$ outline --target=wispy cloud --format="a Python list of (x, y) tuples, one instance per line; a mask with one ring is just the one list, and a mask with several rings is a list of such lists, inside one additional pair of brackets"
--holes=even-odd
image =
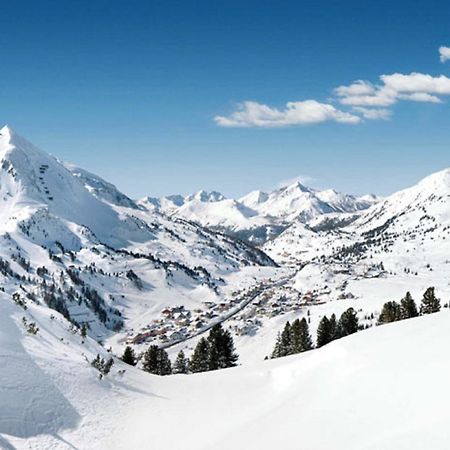
[(288, 102), (283, 110), (268, 106), (257, 102), (247, 101), (239, 105), (237, 110), (227, 117), (223, 116), (216, 116), (214, 119), (219, 126), (228, 127), (283, 127), (297, 125), (308, 125), (321, 123), (329, 121), (350, 124), (356, 124), (362, 121), (360, 117), (351, 113), (342, 111), (327, 103), (321, 103), (315, 100), (305, 100), (307, 101)]
[(353, 111), (362, 115), (365, 119), (372, 120), (386, 120), (391, 117), (392, 113), (389, 109), (383, 108), (368, 108), (360, 106), (354, 106), (352, 109)]
[[(333, 97), (326, 104), (313, 99), (301, 101), (288, 102), (283, 109), (252, 101), (246, 101), (238, 105), (237, 109), (227, 116), (217, 116), (213, 119), (221, 127), (251, 127), (270, 128), (317, 124), (331, 121), (344, 124), (358, 124), (366, 120), (388, 120), (392, 115), (392, 111), (388, 108), (401, 101), (409, 101), (427, 103), (442, 103), (442, 97), (450, 95), (450, 78), (444, 75), (435, 76), (425, 73), (412, 72), (408, 74), (396, 73), (381, 75), (377, 83), (363, 80), (357, 80), (348, 85), (339, 86), (333, 90)], [(450, 47), (440, 47), (439, 52), (442, 63), (450, 59)], [(340, 107), (335, 106), (336, 102)]]
[(444, 63), (448, 60), (450, 60), (450, 47), (442, 46), (439, 48), (440, 60), (443, 64)]

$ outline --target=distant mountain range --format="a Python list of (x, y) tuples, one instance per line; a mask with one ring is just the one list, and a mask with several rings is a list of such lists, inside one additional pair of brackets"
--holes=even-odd
[(310, 188), (297, 182), (268, 193), (260, 191), (253, 191), (239, 199), (227, 199), (221, 193), (213, 191), (209, 192), (203, 191), (184, 197), (177, 195), (159, 198), (147, 197), (137, 202), (142, 206), (151, 211), (163, 212), (168, 215), (181, 217), (208, 227), (221, 230), (257, 245), (261, 245), (277, 236), (290, 225), (297, 222), (307, 224), (318, 217), (325, 214), (338, 213), (353, 213), (369, 208), (381, 199), (372, 194), (360, 197), (341, 193), (331, 189), (321, 191)]

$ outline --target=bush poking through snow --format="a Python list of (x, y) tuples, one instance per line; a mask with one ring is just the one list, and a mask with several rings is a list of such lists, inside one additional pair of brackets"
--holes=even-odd
[(100, 378), (107, 375), (110, 371), (114, 363), (114, 361), (112, 357), (111, 357), (107, 360), (103, 359), (98, 353), (96, 357), (91, 363), (91, 366), (97, 369), (100, 373)]
[(26, 301), (25, 300), (21, 298), (20, 294), (17, 292), (16, 292), (12, 294), (12, 298), (14, 302), (25, 310), (27, 309)]

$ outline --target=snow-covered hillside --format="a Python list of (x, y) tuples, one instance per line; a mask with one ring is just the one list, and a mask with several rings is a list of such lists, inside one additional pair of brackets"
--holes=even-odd
[(279, 261), (307, 261), (322, 255), (337, 254), (345, 247), (344, 252), (347, 256), (352, 255), (359, 258), (369, 254), (371, 258), (401, 259), (422, 260), (428, 255), (432, 264), (435, 255), (440, 253), (449, 246), (450, 220), (450, 168), (427, 177), (414, 186), (394, 194), (356, 215), (351, 214), (322, 216), (311, 222), (308, 227), (297, 223), (290, 226), (275, 240), (267, 244), (264, 248), (270, 255)]
[(23, 296), (43, 301), (50, 307), (59, 311), (74, 323), (88, 325), (92, 336), (103, 339), (115, 332), (134, 334), (158, 317), (164, 307), (183, 304), (186, 309), (201, 307), (201, 303), (207, 301), (215, 302), (227, 297), (227, 292), (236, 288), (226, 280), (238, 272), (240, 282), (244, 285), (253, 283), (258, 276), (263, 277), (278, 270), (272, 260), (259, 250), (253, 248), (241, 241), (178, 218), (171, 219), (158, 213), (144, 210), (106, 181), (84, 170), (61, 163), (16, 134), (8, 126), (0, 129), (0, 268), (3, 286), (9, 294), (19, 289)]
[[(153, 376), (115, 360), (111, 373), (102, 379), (89, 363), (97, 353), (109, 358), (109, 354), (90, 338), (85, 339), (69, 328), (67, 323), (58, 313), (52, 318), (47, 308), (30, 302), (26, 311), (3, 295), (0, 299), (0, 349), (3, 363), (0, 367), (0, 447), (6, 449), (60, 450), (73, 449), (111, 450), (151, 448), (155, 450), (172, 449), (199, 450), (241, 448), (262, 450), (306, 448), (312, 450), (334, 449), (419, 450), (426, 448), (441, 450), (448, 449), (447, 423), (450, 418), (448, 407), (450, 392), (448, 381), (450, 367), (446, 357), (449, 334), (450, 314), (447, 309), (439, 313), (373, 328), (334, 342), (320, 349), (288, 357), (210, 373), (164, 377)], [(36, 335), (27, 332), (26, 327), (33, 320), (40, 328)]]
[[(226, 199), (217, 192), (134, 201), (96, 174), (56, 160), (6, 127), (0, 130), (0, 326), (0, 449), (111, 449), (172, 448), (176, 449), (283, 448), (389, 449), (416, 448), (446, 448), (444, 422), (448, 420), (446, 379), (448, 370), (443, 346), (448, 336), (449, 310), (445, 308), (438, 314), (371, 329), (300, 356), (264, 362), (286, 321), (306, 317), (314, 340), (320, 318), (354, 308), (363, 326), (374, 326), (384, 302), (401, 299), (408, 290), (418, 303), (425, 289), (433, 285), (443, 304), (450, 300), (450, 169), (431, 175), (416, 185), (377, 202), (378, 198), (356, 198), (330, 191), (315, 191), (297, 183), (270, 193), (255, 192), (239, 200)], [(181, 348), (189, 357), (196, 343), (218, 321), (232, 334), (243, 366), (214, 373), (158, 378), (121, 363), (117, 358), (128, 344), (140, 355), (151, 343), (166, 348), (172, 360)], [(102, 380), (90, 363), (98, 355), (116, 358), (112, 372)], [(249, 240), (265, 242), (261, 250), (220, 230), (240, 232)], [(433, 376), (433, 400), (417, 387)], [(388, 428), (403, 413), (401, 427)], [(201, 435), (191, 431), (204, 425)], [(80, 335), (86, 326), (88, 337)]]
[(178, 195), (160, 198), (147, 197), (139, 201), (140, 205), (151, 211), (160, 211), (169, 215), (181, 217), (191, 221), (235, 235), (247, 241), (260, 245), (272, 239), (293, 223), (299, 223), (307, 224), (312, 220), (333, 213), (344, 213), (360, 211), (371, 206), (379, 201), (378, 197), (371, 195), (357, 197), (340, 193), (332, 189), (321, 191), (306, 187), (297, 182), (269, 193), (254, 191), (238, 200), (226, 198), (218, 192), (209, 192), (202, 191), (184, 198)]

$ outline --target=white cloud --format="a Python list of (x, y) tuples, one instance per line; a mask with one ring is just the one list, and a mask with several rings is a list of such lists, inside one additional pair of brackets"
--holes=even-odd
[(389, 75), (382, 75), (380, 78), (386, 87), (398, 93), (423, 93), (449, 95), (450, 93), (450, 78), (443, 75), (436, 77), (434, 77), (428, 74), (418, 73), (414, 72), (410, 74), (404, 74), (396, 73)]
[(356, 113), (358, 113), (362, 115), (365, 119), (372, 120), (386, 120), (390, 118), (392, 113), (389, 109), (383, 108), (369, 108), (358, 106), (356, 106), (351, 109)]
[(376, 90), (374, 86), (370, 83), (366, 81), (362, 80), (358, 80), (347, 86), (341, 86), (335, 89), (335, 94), (341, 97), (354, 96), (360, 96), (373, 95)]
[(228, 127), (284, 127), (298, 125), (308, 125), (332, 121), (348, 124), (356, 124), (360, 122), (361, 118), (353, 114), (336, 109), (333, 105), (319, 102), (315, 100), (304, 100), (306, 101), (288, 102), (284, 110), (282, 110), (252, 101), (247, 101), (239, 105), (238, 109), (226, 117), (217, 115), (214, 119), (219, 126)]
[[(402, 101), (410, 101), (426, 103), (442, 103), (442, 96), (450, 95), (450, 78), (444, 75), (434, 76), (424, 73), (413, 72), (409, 74), (396, 73), (380, 75), (378, 84), (363, 80), (357, 80), (349, 85), (342, 85), (334, 89), (334, 97), (330, 102), (338, 102), (344, 106), (343, 110), (337, 108), (330, 103), (322, 103), (315, 100), (288, 102), (283, 110), (253, 101), (247, 101), (239, 105), (237, 109), (228, 116), (217, 116), (213, 119), (219, 126), (228, 127), (284, 127), (298, 125), (309, 125), (332, 121), (340, 123), (353, 124), (361, 123), (363, 119), (370, 120), (389, 119), (392, 112), (386, 108)], [(442, 63), (450, 59), (450, 47), (440, 47), (439, 52)], [(346, 107), (350, 110), (345, 111)]]
[(409, 100), (419, 102), (438, 103), (442, 103), (442, 100), (438, 97), (437, 96), (426, 93), (420, 92), (414, 92), (416, 93), (408, 94), (399, 94), (398, 98), (404, 100)]
[(441, 62), (444, 63), (448, 60), (450, 60), (450, 47), (441, 46), (439, 49), (440, 59)]
[(396, 103), (397, 99), (397, 95), (396, 92), (386, 88), (380, 87), (374, 88), (373, 92), (369, 94), (357, 94), (355, 95), (351, 93), (346, 95), (342, 95), (346, 88), (351, 86), (342, 86), (338, 87), (335, 91), (339, 98), (339, 102), (344, 105), (353, 106), (362, 106), (383, 107), (390, 106)]
[(409, 74), (394, 73), (394, 74), (380, 76), (381, 84), (375, 86), (368, 82), (359, 80), (348, 86), (340, 86), (333, 91), (341, 104), (356, 107), (366, 108), (359, 111), (353, 107), (354, 112), (361, 112), (366, 119), (375, 118), (379, 118), (377, 113), (369, 114), (366, 107), (385, 107), (393, 105), (401, 100), (406, 100), (418, 102), (441, 103), (442, 101), (439, 96), (450, 95), (450, 78), (443, 75), (437, 76), (433, 76), (426, 74), (413, 72)]

